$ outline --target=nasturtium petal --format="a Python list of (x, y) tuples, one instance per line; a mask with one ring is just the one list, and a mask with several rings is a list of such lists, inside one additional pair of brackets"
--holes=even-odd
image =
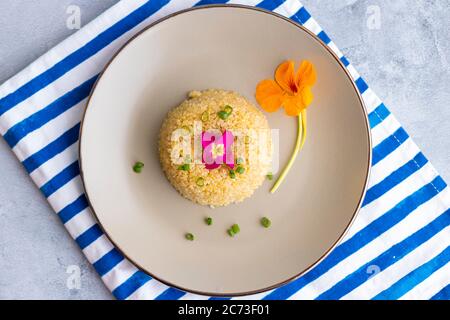
[(309, 87), (311, 87), (316, 83), (317, 77), (316, 71), (314, 65), (310, 62), (306, 60), (304, 60), (301, 64), (296, 76), (296, 81), (298, 88)]
[(258, 103), (264, 110), (268, 112), (272, 112), (276, 111), (280, 108), (282, 103), (283, 91), (279, 85), (275, 81), (270, 79), (266, 79), (259, 82), (256, 88), (256, 92), (255, 96)]
[(283, 106), (286, 114), (290, 116), (298, 116), (301, 112), (306, 107), (303, 103), (302, 97), (299, 95), (297, 96), (286, 96), (283, 100)]
[(302, 98), (302, 102), (306, 109), (312, 102), (313, 100), (313, 94), (311, 90), (311, 87), (307, 86), (306, 86), (301, 89), (300, 94), (299, 96)]
[(298, 86), (296, 82), (296, 78), (294, 66), (294, 61), (289, 60), (280, 64), (277, 68), (275, 72), (275, 79), (279, 86), (285, 91), (290, 94), (296, 94), (298, 90)]

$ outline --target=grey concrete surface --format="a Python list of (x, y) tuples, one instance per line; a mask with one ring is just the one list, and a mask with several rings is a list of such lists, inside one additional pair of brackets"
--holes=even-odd
[[(445, 179), (450, 182), (450, 105), (450, 69), (450, 2), (446, 0), (304, 0), (303, 3), (400, 121)], [(108, 299), (113, 298), (47, 204), (44, 198), (33, 184), (4, 141), (0, 140), (0, 299)], [(73, 4), (81, 8), (83, 25), (119, 0), (1, 0), (0, 5), (0, 82), (5, 81), (73, 32), (66, 27), (66, 7)], [(69, 276), (66, 272), (71, 264), (81, 268), (81, 289), (68, 289), (66, 284)], [(368, 28), (367, 22), (378, 9), (380, 13), (380, 29)]]
[[(0, 299), (111, 299), (112, 296), (103, 284), (93, 268), (84, 257), (76, 244), (64, 228), (62, 224), (8, 147), (4, 139), (0, 139)], [(8, 79), (75, 31), (66, 27), (67, 14), (66, 10), (69, 5), (78, 5), (81, 10), (81, 21), (84, 25), (119, 0), (0, 0), (0, 83)], [(78, 266), (81, 271), (80, 289), (70, 289), (66, 286), (70, 276), (67, 268), (73, 265)]]

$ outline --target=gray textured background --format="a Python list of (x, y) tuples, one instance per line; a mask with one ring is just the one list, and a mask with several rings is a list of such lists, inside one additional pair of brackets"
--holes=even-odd
[[(450, 69), (450, 0), (444, 0), (338, 0), (303, 0), (304, 5), (318, 21), (370, 85), (392, 111), (446, 180), (450, 182), (450, 127), (448, 123), (450, 119)], [(7, 146), (0, 138), (0, 228), (0, 299), (110, 299), (111, 295), (87, 261)], [(84, 25), (118, 0), (0, 0), (0, 83), (6, 80), (72, 33), (66, 26), (66, 7), (73, 4), (80, 6)], [(78, 265), (81, 269), (81, 290), (69, 290), (65, 284), (69, 275), (65, 272), (70, 265)], [(381, 14), (381, 29), (375, 30), (366, 27), (371, 11), (367, 9), (372, 5), (379, 6)]]

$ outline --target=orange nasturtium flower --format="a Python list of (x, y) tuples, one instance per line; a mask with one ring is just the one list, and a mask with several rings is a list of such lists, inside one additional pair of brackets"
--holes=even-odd
[(313, 64), (308, 61), (303, 60), (297, 72), (295, 72), (294, 63), (291, 59), (279, 65), (275, 72), (275, 80), (271, 79), (266, 79), (259, 82), (256, 88), (256, 100), (265, 111), (270, 112), (277, 111), (282, 105), (287, 115), (292, 116), (297, 116), (310, 105), (313, 99), (313, 95), (310, 88), (315, 84), (317, 78), (315, 69)]
[(308, 61), (303, 61), (300, 66), (297, 72), (295, 72), (294, 63), (291, 59), (280, 64), (275, 71), (275, 80), (269, 79), (263, 80), (259, 82), (256, 88), (256, 99), (259, 104), (265, 111), (270, 112), (277, 111), (282, 105), (287, 115), (297, 117), (298, 128), (295, 146), (290, 158), (288, 162), (280, 174), (270, 191), (272, 194), (276, 191), (282, 183), (293, 164), (298, 153), (302, 148), (305, 142), (307, 129), (306, 122), (306, 108), (313, 102), (313, 95), (310, 88), (315, 84), (317, 77), (314, 65)]

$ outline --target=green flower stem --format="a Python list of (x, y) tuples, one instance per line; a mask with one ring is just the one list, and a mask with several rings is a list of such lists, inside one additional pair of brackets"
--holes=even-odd
[(284, 168), (280, 175), (271, 189), (269, 193), (275, 193), (276, 191), (284, 180), (286, 176), (291, 168), (299, 152), (302, 148), (305, 142), (306, 138), (307, 131), (306, 120), (306, 108), (297, 116), (298, 124), (296, 142), (295, 147), (287, 164)]

